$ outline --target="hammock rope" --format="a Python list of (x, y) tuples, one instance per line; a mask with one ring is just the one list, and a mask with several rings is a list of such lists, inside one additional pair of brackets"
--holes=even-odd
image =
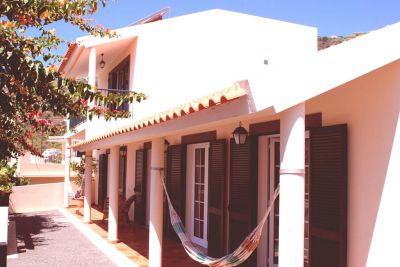
[(252, 231), (233, 252), (220, 258), (215, 258), (208, 256), (196, 248), (196, 247), (190, 240), (186, 233), (185, 228), (179, 216), (175, 210), (171, 202), (164, 179), (162, 179), (164, 189), (168, 203), (171, 224), (179, 238), (187, 254), (194, 260), (204, 265), (215, 267), (225, 267), (236, 266), (244, 262), (258, 246), (262, 233), (263, 227), (279, 194), (279, 185), (277, 186), (272, 199), (263, 217), (258, 224)]

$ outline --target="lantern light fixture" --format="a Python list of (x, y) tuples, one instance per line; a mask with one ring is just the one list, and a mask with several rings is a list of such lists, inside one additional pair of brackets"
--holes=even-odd
[(100, 68), (103, 69), (104, 69), (106, 63), (105, 62), (103, 58), (104, 54), (102, 52), (101, 56), (101, 60), (99, 64), (100, 64)]
[(239, 122), (239, 127), (236, 128), (232, 134), (236, 144), (240, 145), (245, 144), (248, 135), (248, 131), (243, 127), (241, 122)]
[(120, 154), (123, 158), (124, 157), (127, 155), (127, 146), (121, 146), (120, 149)]

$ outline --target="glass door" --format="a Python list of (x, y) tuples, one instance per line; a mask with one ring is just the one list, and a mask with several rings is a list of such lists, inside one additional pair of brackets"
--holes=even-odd
[[(268, 265), (266, 266), (274, 267), (278, 266), (279, 260), (279, 253), (278, 249), (279, 245), (279, 198), (278, 196), (271, 211), (272, 216), (269, 217), (268, 222), (268, 234), (269, 238), (268, 243)], [(269, 173), (268, 186), (269, 190), (268, 195), (268, 205), (271, 201), (275, 190), (279, 184), (280, 166), (280, 144), (279, 137), (271, 137), (269, 140)], [(305, 147), (305, 194), (304, 198), (305, 204), (304, 240), (304, 267), (309, 267), (309, 167), (310, 169), (309, 160), (309, 152), (310, 140), (306, 134)]]
[(209, 143), (188, 145), (188, 160), (187, 162), (188, 166), (187, 189), (187, 199), (189, 200), (187, 204), (188, 216), (186, 219), (188, 231), (192, 241), (197, 244), (205, 248), (208, 246), (207, 238), (208, 196), (208, 164), (209, 166), (208, 153)]

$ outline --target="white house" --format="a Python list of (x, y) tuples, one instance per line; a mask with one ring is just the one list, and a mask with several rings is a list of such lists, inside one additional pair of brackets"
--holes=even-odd
[[(131, 118), (106, 123), (102, 118), (82, 123), (66, 135), (70, 150), (85, 152), (88, 163), (92, 156), (99, 162), (93, 190), (86, 189), (84, 221), (89, 222), (91, 202), (102, 205), (109, 196), (109, 241), (117, 241), (118, 213), (118, 199), (136, 194), (134, 221), (149, 226), (149, 266), (161, 266), (162, 239), (174, 237), (166, 215), (161, 178), (165, 176), (173, 204), (184, 222), (191, 241), (212, 256), (222, 256), (235, 249), (257, 224), (271, 200), (274, 189), (280, 184), (280, 195), (266, 226), (256, 253), (241, 266), (400, 266), (396, 243), (400, 238), (400, 214), (398, 210), (400, 181), (400, 130), (398, 125), (400, 105), (400, 24), (394, 24), (321, 51), (317, 47), (317, 29), (310, 27), (221, 10), (211, 10), (165, 20), (160, 12), (149, 20), (117, 30), (119, 38), (82, 37), (69, 48), (66, 59), (60, 67), (66, 77), (87, 78), (92, 85), (109, 90), (131, 90), (144, 92), (150, 97), (142, 103), (123, 107), (133, 112)], [(240, 123), (249, 132), (245, 144), (236, 144), (231, 135)], [(87, 164), (87, 182), (91, 179), (91, 164)], [(70, 171), (66, 168), (66, 184)]]

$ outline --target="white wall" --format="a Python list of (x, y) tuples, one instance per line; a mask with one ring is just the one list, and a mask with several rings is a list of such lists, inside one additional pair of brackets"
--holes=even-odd
[(10, 196), (10, 206), (11, 212), (19, 213), (28, 212), (48, 210), (54, 210), (63, 207), (63, 197), (64, 183), (51, 183), (47, 184), (31, 185), (13, 187), (13, 192)]
[(307, 102), (306, 107), (307, 113), (322, 112), (324, 125), (348, 123), (349, 182), (348, 187), (348, 266), (354, 267), (373, 266), (400, 266), (400, 259), (398, 251), (398, 242), (400, 238), (400, 212), (399, 208), (400, 198), (400, 171), (399, 167), (400, 157), (400, 124), (399, 120), (400, 102), (400, 62), (396, 61), (367, 75), (346, 84)]
[[(88, 49), (93, 45), (97, 45), (98, 54), (105, 53), (107, 63), (105, 69), (99, 69), (97, 79), (99, 88), (106, 87), (108, 72), (128, 55), (132, 54), (131, 73), (134, 81), (129, 84), (132, 90), (143, 92), (150, 96), (147, 100), (133, 106), (134, 118), (139, 119), (149, 116), (225, 88), (240, 80), (250, 80), (252, 88), (266, 89), (256, 82), (260, 77), (273, 76), (277, 69), (286, 68), (289, 62), (302, 62), (317, 52), (317, 32), (316, 28), (222, 10), (211, 10), (127, 28), (119, 30), (122, 37), (110, 43), (94, 39), (85, 43)], [(129, 120), (121, 120), (105, 123), (101, 120), (95, 120), (87, 128), (86, 138), (92, 137), (129, 122)], [(83, 51), (74, 68), (86, 72), (88, 52)], [(269, 61), (267, 65), (263, 64), (265, 60)]]
[[(134, 87), (145, 92), (151, 96), (148, 100), (137, 106), (136, 113), (137, 117), (143, 117), (175, 106), (222, 89), (237, 81), (251, 78), (257, 75), (268, 75), (268, 67), (290, 61), (302, 59), (317, 51), (317, 32), (314, 28), (242, 14), (220, 10), (212, 10), (143, 25), (138, 35), (135, 71)], [(268, 60), (268, 66), (264, 66), (264, 60)]]

